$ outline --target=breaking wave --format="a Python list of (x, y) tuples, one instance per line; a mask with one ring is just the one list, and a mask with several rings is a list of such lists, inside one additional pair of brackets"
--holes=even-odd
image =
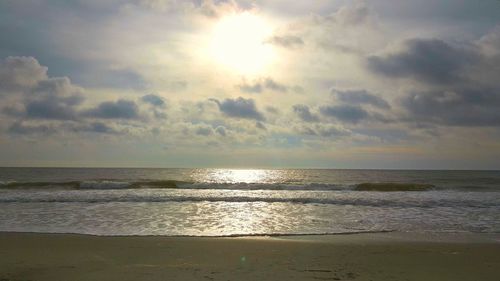
[(166, 195), (129, 194), (125, 195), (121, 194), (104, 194), (100, 196), (96, 194), (90, 197), (83, 194), (76, 194), (54, 195), (45, 193), (40, 195), (28, 196), (23, 195), (0, 198), (0, 203), (162, 203), (175, 202), (179, 203), (186, 202), (218, 202), (241, 203), (256, 203), (254, 202), (275, 203), (309, 204), (332, 205), (347, 205), (371, 207), (421, 208), (446, 207), (461, 207), (482, 208), (497, 207), (497, 201), (490, 202), (474, 200), (465, 200), (461, 199), (457, 200), (450, 199), (428, 200), (402, 200), (358, 198), (335, 198), (313, 197), (296, 197), (242, 196), (230, 196), (214, 195), (200, 196)]
[(354, 191), (387, 192), (416, 192), (436, 190), (479, 191), (493, 191), (499, 188), (495, 186), (475, 185), (436, 185), (425, 183), (370, 182), (366, 183), (350, 184), (324, 183), (293, 183), (288, 182), (276, 183), (229, 183), (207, 182), (193, 182), (170, 180), (149, 180), (135, 181), (113, 180), (108, 180), (67, 181), (57, 182), (30, 182), (0, 181), (0, 189), (42, 189), (91, 190), (135, 189), (204, 189), (227, 190), (301, 190), (324, 191), (339, 191), (343, 190)]

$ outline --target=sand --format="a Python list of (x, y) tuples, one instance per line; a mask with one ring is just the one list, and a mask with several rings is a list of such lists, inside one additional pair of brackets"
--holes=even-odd
[(435, 235), (397, 234), (393, 233), (294, 237), (201, 238), (149, 237), (107, 237), (65, 234), (0, 233), (0, 281), (6, 281), (121, 280), (322, 280), (443, 280), (500, 281), (500, 237), (496, 235)]

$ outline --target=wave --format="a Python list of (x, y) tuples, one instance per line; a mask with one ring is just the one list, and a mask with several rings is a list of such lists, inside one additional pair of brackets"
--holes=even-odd
[(230, 183), (208, 182), (193, 182), (173, 180), (151, 180), (131, 181), (107, 179), (100, 179), (96, 180), (76, 181), (50, 182), (30, 182), (0, 181), (0, 189), (64, 189), (87, 190), (128, 189), (193, 189), (238, 190), (295, 190), (328, 191), (340, 191), (344, 190), (353, 191), (390, 192), (424, 191), (439, 190), (478, 191), (493, 191), (498, 190), (498, 186), (484, 185), (436, 185), (425, 183), (394, 183), (372, 182), (353, 184), (325, 183), (305, 183), (289, 182), (267, 183)]
[(351, 189), (351, 186), (347, 185), (316, 183), (298, 184), (266, 183), (228, 183), (206, 182), (193, 182), (170, 180), (131, 181), (101, 180), (92, 180), (88, 181), (77, 181), (55, 182), (0, 182), (0, 188), (7, 189), (99, 189), (124, 189), (147, 188), (167, 188), (190, 189), (216, 189), (239, 190), (338, 190)]
[(0, 188), (7, 189), (42, 189), (57, 188), (61, 189), (74, 188), (78, 188), (81, 182), (77, 181), (59, 182), (24, 182), (8, 181), (6, 182), (0, 182)]
[(13, 181), (5, 182), (0, 182), (0, 188), (9, 189), (121, 189), (144, 188), (177, 188), (179, 184), (184, 184), (187, 182), (169, 180), (161, 181), (142, 181), (134, 182), (110, 180), (92, 180), (88, 181), (77, 181), (55, 182), (17, 182)]
[(383, 191), (387, 192), (402, 191), (425, 191), (430, 190), (435, 188), (435, 186), (430, 184), (410, 183), (363, 183), (355, 186), (355, 190), (362, 191)]
[(272, 197), (250, 196), (176, 196), (174, 195), (164, 196), (132, 195), (122, 196), (124, 195), (108, 196), (101, 197), (73, 196), (34, 196), (30, 197), (20, 196), (15, 196), (0, 198), (0, 203), (163, 203), (174, 202), (178, 203), (191, 202), (197, 203), (202, 202), (251, 203), (256, 203), (260, 202), (267, 203), (315, 204), (322, 205), (327, 205), (375, 207), (417, 208), (452, 207), (489, 208), (498, 208), (498, 202), (489, 202), (474, 200), (459, 200), (447, 199), (418, 201), (379, 199), (353, 198), (329, 198), (307, 197)]

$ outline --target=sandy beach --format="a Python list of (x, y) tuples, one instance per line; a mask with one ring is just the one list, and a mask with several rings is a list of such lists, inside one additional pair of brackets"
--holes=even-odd
[(387, 233), (322, 236), (203, 238), (148, 236), (112, 237), (64, 234), (0, 233), (0, 281), (89, 280), (304, 280), (467, 280), (498, 281), (500, 276), (500, 244), (498, 235), (460, 234), (452, 235)]

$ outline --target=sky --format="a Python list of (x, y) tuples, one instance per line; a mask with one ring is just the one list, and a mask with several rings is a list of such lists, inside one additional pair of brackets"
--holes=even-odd
[(179, 0), (0, 0), (0, 166), (115, 167), (198, 167), (424, 169), (500, 169), (500, 0), (344, 1), (328, 0), (257, 0), (253, 1)]

